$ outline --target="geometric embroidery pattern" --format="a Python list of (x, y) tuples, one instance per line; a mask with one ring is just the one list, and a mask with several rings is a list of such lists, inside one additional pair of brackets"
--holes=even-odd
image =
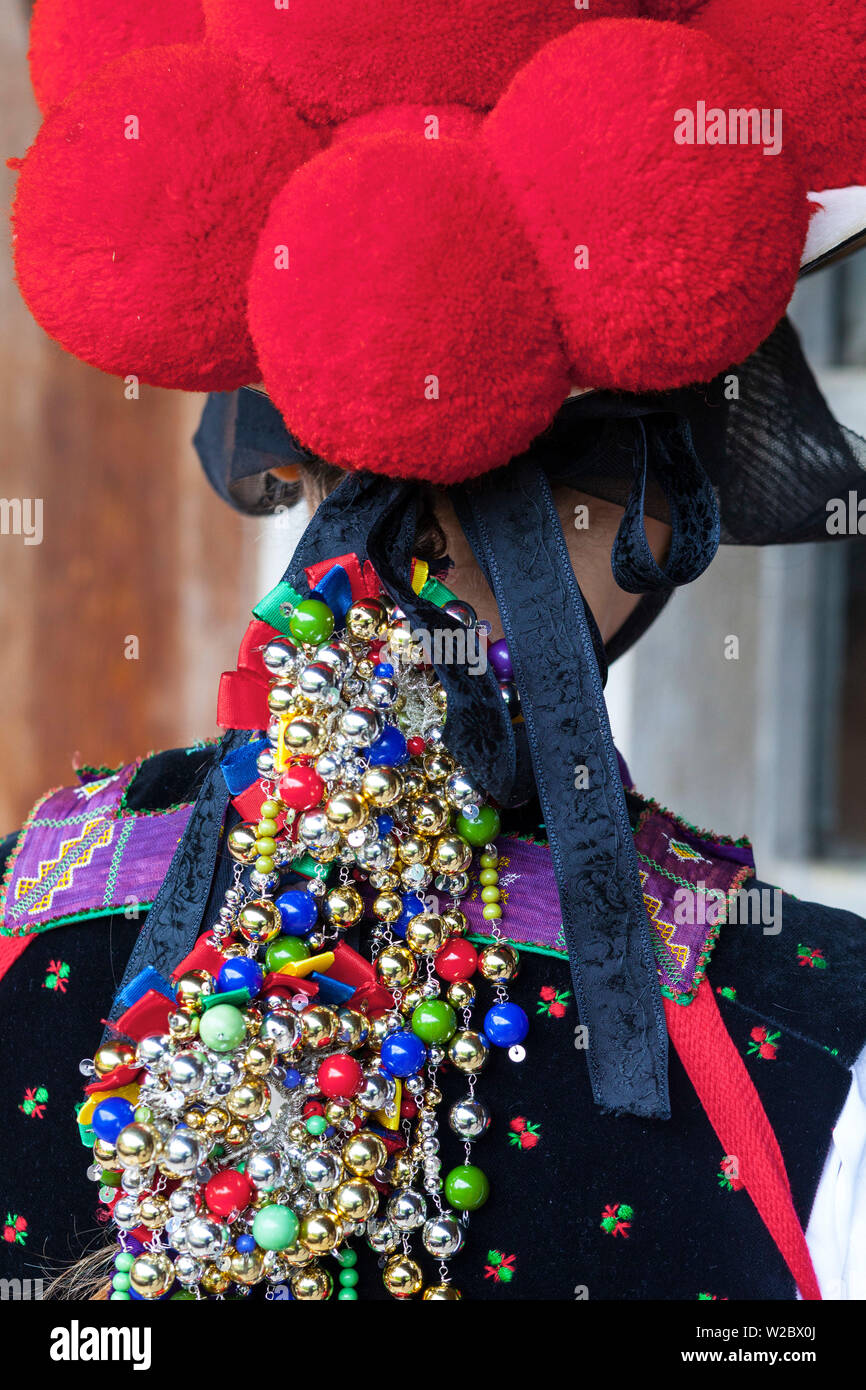
[(79, 834), (61, 842), (59, 853), (55, 859), (40, 861), (37, 876), (33, 878), (20, 877), (15, 889), (15, 906), (9, 910), (14, 918), (26, 911), (41, 912), (50, 911), (56, 894), (72, 887), (75, 869), (90, 866), (95, 850), (105, 847), (111, 843), (117, 822), (107, 821), (103, 815), (87, 821)]

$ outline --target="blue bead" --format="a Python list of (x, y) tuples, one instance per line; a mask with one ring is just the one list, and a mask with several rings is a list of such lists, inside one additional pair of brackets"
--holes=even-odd
[(265, 976), (262, 966), (256, 961), (248, 957), (236, 957), (228, 959), (220, 970), (217, 977), (217, 992), (228, 992), (244, 988), (249, 989), (251, 997), (255, 997), (261, 989)]
[(235, 1242), (236, 1248), (240, 1253), (247, 1253), (255, 1249), (256, 1245), (254, 1237), (250, 1234), (243, 1234), (238, 1236)]
[(381, 1050), (381, 1058), (384, 1069), (393, 1077), (407, 1077), (419, 1071), (426, 1061), (427, 1051), (422, 1041), (413, 1032), (401, 1031), (391, 1035), (384, 1040)]
[(376, 816), (376, 822), (380, 836), (386, 836), (394, 829), (394, 820), (390, 815), (383, 813)]
[(287, 1088), (292, 1089), (296, 1088), (301, 1082), (302, 1078), (301, 1073), (295, 1068), (287, 1068), (285, 1075), (284, 1083)]
[(302, 937), (308, 935), (314, 928), (318, 919), (318, 909), (315, 899), (306, 891), (290, 890), (281, 894), (276, 901), (282, 920), (282, 929), (285, 934)]
[(529, 1027), (528, 1017), (522, 1007), (510, 1002), (502, 1002), (492, 1006), (485, 1016), (483, 1029), (490, 1042), (499, 1047), (509, 1047), (520, 1042), (526, 1037)]
[(406, 739), (399, 729), (392, 725), (386, 725), (381, 735), (370, 746), (368, 750), (369, 765), (380, 765), (395, 766), (408, 761), (409, 756)]
[(96, 1105), (91, 1122), (91, 1127), (99, 1139), (110, 1144), (114, 1143), (122, 1129), (132, 1122), (134, 1117), (134, 1106), (124, 1097), (109, 1097)]
[(374, 676), (382, 678), (393, 678), (394, 674), (394, 667), (389, 663), (379, 663), (374, 666)]
[(392, 925), (392, 929), (401, 939), (405, 938), (408, 925), (413, 917), (422, 913), (426, 910), (424, 905), (415, 893), (403, 894), (403, 908), (400, 915)]

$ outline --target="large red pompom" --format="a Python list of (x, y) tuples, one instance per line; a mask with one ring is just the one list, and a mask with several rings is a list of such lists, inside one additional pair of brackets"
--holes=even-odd
[(450, 104), (435, 106), (427, 105), (396, 105), (378, 108), (347, 120), (334, 129), (332, 143), (360, 136), (397, 132), (420, 135), (427, 139), (469, 139), (476, 135), (484, 116), (470, 107)]
[(674, 133), (686, 131), (682, 111), (700, 112), (699, 103), (726, 109), (772, 104), (756, 89), (755, 79), (709, 36), (679, 26), (637, 20), (599, 21), (550, 44), (520, 73), (485, 124), (483, 137), (519, 209), (552, 288), (563, 333), (580, 385), (631, 390), (666, 389), (707, 379), (748, 355), (769, 333), (783, 313), (796, 279), (808, 218), (805, 183), (786, 153), (768, 157), (755, 145), (678, 143)]
[(344, 119), (382, 105), (426, 102), (463, 104), (482, 109), (491, 107), (513, 74), (544, 43), (586, 19), (637, 14), (639, 0), (592, 0), (589, 10), (577, 10), (571, 0), (375, 0), (293, 0), (279, 8), (270, 0), (204, 0), (208, 36), (227, 50), (266, 69), (284, 86), (299, 110), (312, 119), (325, 122)]
[(710, 0), (694, 21), (695, 26), (719, 39), (753, 67), (774, 107), (780, 108), (811, 189), (816, 191), (866, 182), (866, 3), (862, 0), (811, 0), (807, 6), (798, 0)]
[(250, 323), (267, 389), (293, 432), (309, 448), (333, 464), (446, 483), (457, 481), (506, 463), (546, 427), (569, 391), (567, 366), (554, 325), (553, 312), (530, 247), (487, 160), (473, 143), (391, 134), (338, 143), (298, 171), (275, 201), (261, 237), (250, 282)]
[(640, 16), (665, 21), (684, 22), (694, 14), (705, 4), (707, 0), (640, 0)]
[(134, 50), (160, 45), (197, 42), (205, 35), (201, 0), (36, 0), (31, 22), (29, 58), (32, 84), (40, 107), (45, 112), (106, 63)]
[(24, 162), (13, 211), (16, 269), (22, 293), (41, 327), (76, 356), (109, 372), (136, 375), (147, 384), (198, 390), (225, 390), (258, 378), (255, 354), (246, 326), (246, 284), (257, 238), (271, 198), (296, 166), (318, 148), (318, 140), (266, 81), (253, 82), (235, 60), (196, 45), (142, 50), (116, 60), (50, 112)]

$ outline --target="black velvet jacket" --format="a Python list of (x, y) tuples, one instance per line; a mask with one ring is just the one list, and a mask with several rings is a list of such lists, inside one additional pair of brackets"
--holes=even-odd
[[(467, 1300), (792, 1299), (792, 1279), (745, 1191), (731, 1185), (721, 1167), (724, 1154), (675, 1053), (670, 1056), (672, 1119), (668, 1122), (604, 1116), (593, 1106), (583, 1054), (575, 1046), (576, 1014), (567, 957), (525, 950), (511, 994), (532, 1019), (524, 1063), (516, 1064), (498, 1049), (477, 1085), (494, 1118), (473, 1154), (490, 1178), (491, 1198), (469, 1221), (465, 1248), (452, 1262), (453, 1281)], [(1, 1277), (44, 1278), (107, 1238), (97, 1219), (97, 1188), (85, 1176), (90, 1155), (78, 1142), (74, 1112), (82, 1094), (78, 1060), (91, 1055), (141, 924), (113, 914), (54, 928), (38, 936), (0, 982), (0, 1216), (3, 1226)], [(785, 897), (782, 932), (766, 937), (757, 927), (723, 926), (708, 972), (730, 1034), (745, 1058), (783, 1151), (800, 1220), (806, 1224), (835, 1122), (848, 1090), (851, 1065), (866, 1039), (866, 1006), (861, 989), (865, 922), (856, 916)], [(194, 797), (214, 748), (157, 755), (142, 765), (126, 801), (131, 809), (160, 809)], [(376, 1256), (359, 1242), (360, 1298), (385, 1298)], [(462, 1161), (462, 1147), (444, 1124), (441, 1136), (445, 1167)], [(463, 1075), (453, 1072), (444, 1079), (445, 1107), (466, 1089)], [(822, 969), (801, 963), (801, 947), (824, 956)], [(756, 1027), (771, 1040), (763, 1050), (752, 1047)], [(531, 808), (507, 828), (526, 832)], [(434, 1282), (435, 1266), (422, 1254), (427, 1276)], [(0, 847), (4, 858), (16, 843), (12, 835)]]

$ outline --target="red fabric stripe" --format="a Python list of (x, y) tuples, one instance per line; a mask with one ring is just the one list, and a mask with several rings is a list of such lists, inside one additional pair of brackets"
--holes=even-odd
[(14, 962), (23, 952), (34, 938), (35, 932), (25, 936), (0, 936), (0, 981), (3, 978)]
[(742, 1058), (726, 1028), (707, 978), (703, 980), (693, 1001), (685, 1007), (665, 998), (665, 1012), (670, 1036), (725, 1154), (738, 1157), (738, 1174), (793, 1277), (804, 1300), (822, 1299), (803, 1231), (795, 1211), (783, 1156), (758, 1094)]
[(315, 588), (319, 582), (335, 565), (339, 565), (345, 570), (349, 580), (352, 597), (356, 600), (366, 597), (376, 597), (381, 591), (381, 585), (370, 562), (366, 561), (362, 566), (357, 555), (353, 552), (313, 564), (304, 570), (311, 589)]

